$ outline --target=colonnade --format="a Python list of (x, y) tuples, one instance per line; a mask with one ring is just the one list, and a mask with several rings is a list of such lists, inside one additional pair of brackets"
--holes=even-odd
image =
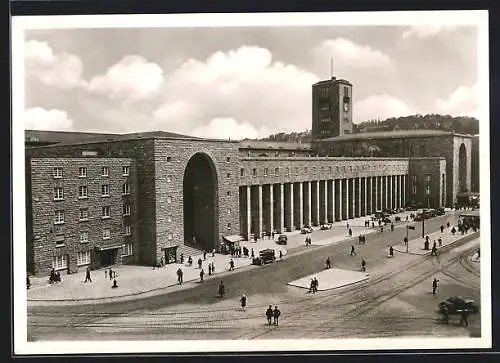
[(274, 231), (278, 233), (300, 229), (306, 226), (313, 226), (370, 215), (379, 210), (400, 208), (406, 205), (407, 184), (406, 175), (386, 175), (380, 176), (332, 179), (328, 180), (304, 181), (298, 182), (240, 186), (240, 210), (242, 235), (249, 240), (253, 233), (260, 238), (264, 233)]

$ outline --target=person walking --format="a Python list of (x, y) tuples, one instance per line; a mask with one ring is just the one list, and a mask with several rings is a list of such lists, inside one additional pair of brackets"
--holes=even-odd
[(276, 305), (274, 311), (273, 309), (274, 325), (278, 326), (278, 323), (279, 317), (281, 313), (277, 306)]
[(437, 258), (437, 247), (434, 245), (433, 245), (430, 256), (436, 256)]
[(203, 254), (203, 260), (206, 260), (206, 257), (207, 253), (204, 249)]
[(408, 239), (405, 235), (404, 240), (404, 242), (405, 248), (408, 244)]
[(389, 247), (389, 256), (392, 257), (394, 256), (394, 250), (391, 244)]
[(316, 277), (315, 276), (313, 280), (314, 282), (314, 287), (313, 292), (316, 293), (318, 291), (319, 283)]
[(111, 281), (113, 277), (113, 275), (112, 277), (113, 273), (113, 272), (111, 268), (109, 268), (109, 277)]
[(311, 279), (310, 284), (310, 286), (309, 293), (313, 293), (314, 291), (314, 279)]
[(271, 325), (272, 319), (274, 314), (273, 313), (272, 305), (269, 305), (268, 309), (267, 309), (265, 314), (266, 314), (267, 321), (269, 326)]
[(219, 294), (219, 297), (222, 298), (224, 297), (225, 291), (225, 287), (223, 281), (221, 280), (219, 284), (218, 290)]
[(351, 245), (351, 249), (350, 254), (351, 256), (356, 255), (358, 254), (355, 252), (355, 248), (354, 245)]
[(202, 267), (202, 259), (200, 258), (198, 260), (198, 264), (200, 270)]
[(212, 274), (215, 274), (215, 267), (214, 262), (211, 263), (212, 267)]
[(361, 271), (366, 272), (366, 262), (363, 258), (361, 263), (362, 269), (363, 270)]
[(115, 280), (114, 278), (112, 287), (113, 289), (118, 287), (116, 279)]
[(349, 228), (349, 237), (352, 237), (352, 230), (353, 229)]
[(212, 274), (212, 267), (210, 262), (208, 265), (208, 273), (210, 277)]
[(394, 225), (395, 224), (391, 223), (391, 228), (390, 226), (392, 232), (393, 230), (394, 232)]
[(442, 225), (441, 224), (440, 229), (440, 230), (442, 234), (444, 230), (444, 226)]
[(200, 282), (203, 282), (204, 280), (204, 276), (205, 272), (204, 274), (204, 269), (201, 269), (200, 274)]
[(437, 290), (439, 280), (436, 278), (434, 278), (432, 284), (432, 294), (435, 295)]
[(242, 294), (241, 298), (240, 299), (241, 306), (243, 311), (245, 311), (246, 310), (247, 298), (245, 294)]
[(86, 273), (85, 283), (87, 283), (87, 281), (92, 282), (90, 274), (90, 271), (88, 267), (87, 266)]
[(251, 258), (253, 259), (255, 257), (254, 250), (255, 249), (251, 248)]
[(329, 269), (331, 268), (331, 261), (329, 257), (328, 257), (326, 261), (326, 268)]
[(165, 265), (163, 255), (160, 260), (160, 266), (163, 268)]
[(461, 312), (460, 326), (462, 323), (467, 327), (469, 325), (468, 318), (470, 312), (469, 311), (467, 308), (464, 308)]
[(104, 273), (105, 271), (105, 279), (107, 279), (107, 271), (105, 268)]
[(233, 271), (234, 269), (234, 263), (233, 259), (231, 259), (229, 265), (230, 263), (230, 271)]
[(183, 272), (181, 268), (180, 267), (177, 271), (177, 275), (178, 283), (181, 284), (183, 283)]
[(279, 250), (279, 257), (281, 261), (283, 257), (283, 253), (282, 250)]
[(188, 265), (191, 266), (192, 266), (193, 261), (191, 256), (189, 256), (188, 259)]

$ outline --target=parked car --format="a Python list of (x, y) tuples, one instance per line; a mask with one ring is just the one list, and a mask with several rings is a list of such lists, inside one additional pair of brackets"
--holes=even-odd
[(448, 310), (448, 314), (455, 314), (459, 313), (464, 310), (466, 310), (474, 314), (479, 312), (479, 307), (473, 299), (465, 298), (458, 296), (454, 296), (442, 301), (438, 305), (438, 309), (441, 313), (446, 305)]
[(332, 224), (330, 223), (326, 224), (321, 225), (320, 229), (323, 230), (328, 230), (332, 229)]
[(436, 213), (439, 217), (441, 215), (445, 215), (445, 209), (443, 208), (438, 208), (436, 209)]
[(312, 228), (310, 226), (306, 226), (302, 228), (301, 231), (302, 234), (312, 233)]
[(276, 260), (275, 254), (275, 250), (273, 249), (266, 249), (259, 252), (259, 257), (254, 258), (251, 262), (255, 265), (263, 265), (268, 263), (272, 263)]
[(385, 223), (392, 223), (391, 219), (386, 216), (383, 218), (382, 217), (382, 222)]
[(287, 236), (283, 234), (281, 234), (280, 236), (279, 234), (278, 240), (275, 242), (280, 245), (285, 245), (287, 244), (287, 240), (288, 240)]
[(414, 217), (414, 221), (422, 221), (423, 219), (423, 215), (422, 213), (419, 213)]

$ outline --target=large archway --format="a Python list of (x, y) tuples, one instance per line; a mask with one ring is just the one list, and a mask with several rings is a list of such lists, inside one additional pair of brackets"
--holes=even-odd
[(458, 167), (459, 185), (459, 190), (460, 192), (464, 192), (468, 191), (467, 184), (467, 153), (465, 145), (462, 143), (459, 149), (459, 163)]
[(215, 166), (209, 156), (203, 153), (197, 153), (189, 160), (184, 173), (183, 186), (184, 235), (184, 241), (189, 244), (193, 244), (198, 248), (210, 251), (216, 247), (218, 232), (218, 200), (217, 193), (218, 181)]

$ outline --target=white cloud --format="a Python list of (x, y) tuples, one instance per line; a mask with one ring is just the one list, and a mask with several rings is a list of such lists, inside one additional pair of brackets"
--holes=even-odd
[(116, 64), (108, 68), (105, 74), (96, 76), (91, 79), (88, 85), (88, 90), (99, 94), (106, 95), (113, 99), (126, 98), (134, 100), (144, 99), (150, 97), (154, 92), (158, 90), (164, 80), (163, 73), (163, 69), (155, 63), (149, 62), (141, 56), (135, 55), (129, 55), (124, 57)]
[[(153, 113), (153, 119), (157, 128), (177, 132), (191, 134), (200, 130), (207, 132), (217, 131), (215, 125), (223, 127), (218, 131), (220, 137), (253, 137), (262, 133), (310, 128), (311, 110), (311, 85), (319, 80), (318, 76), (295, 66), (273, 61), (271, 52), (267, 49), (251, 46), (244, 46), (228, 52), (216, 52), (203, 61), (192, 59), (185, 62), (167, 79), (161, 93), (166, 95), (164, 101)], [(240, 122), (234, 120), (246, 120)]]
[(72, 130), (73, 126), (73, 120), (69, 118), (66, 112), (61, 110), (55, 109), (46, 110), (46, 109), (39, 107), (33, 107), (25, 110), (24, 115), (24, 123), (25, 129), (63, 131)]
[(35, 40), (31, 40), (25, 43), (25, 56), (27, 73), (33, 75), (46, 85), (51, 86), (55, 86), (64, 89), (69, 89), (84, 85), (84, 80), (82, 79), (83, 67), (82, 59), (74, 54), (64, 53), (55, 54), (48, 43)]
[(207, 138), (225, 139), (240, 140), (246, 138), (260, 138), (268, 136), (272, 133), (270, 131), (267, 127), (263, 126), (258, 129), (246, 121), (239, 123), (234, 118), (213, 118), (208, 124), (198, 127), (191, 133), (193, 136)]
[(429, 24), (427, 25), (418, 25), (412, 26), (403, 33), (401, 37), (405, 38), (415, 37), (419, 39), (423, 39), (435, 36), (441, 33), (451, 32), (458, 27), (454, 25), (434, 24)]
[(372, 49), (370, 46), (357, 44), (348, 39), (338, 37), (340, 38), (325, 40), (320, 45), (313, 50), (318, 58), (327, 60), (333, 57), (334, 68), (339, 66), (349, 68), (383, 68), (390, 69), (393, 63), (388, 55), (378, 50)]
[(439, 98), (436, 102), (436, 107), (438, 112), (452, 115), (453, 116), (465, 116), (478, 117), (478, 87), (476, 83), (472, 87), (460, 86), (453, 91), (447, 98)]
[(378, 95), (373, 95), (366, 98), (355, 103), (353, 110), (354, 114), (354, 122), (360, 122), (372, 119), (384, 119), (392, 117), (397, 117), (410, 115), (415, 113), (404, 102), (396, 98), (386, 94), (382, 94)]

